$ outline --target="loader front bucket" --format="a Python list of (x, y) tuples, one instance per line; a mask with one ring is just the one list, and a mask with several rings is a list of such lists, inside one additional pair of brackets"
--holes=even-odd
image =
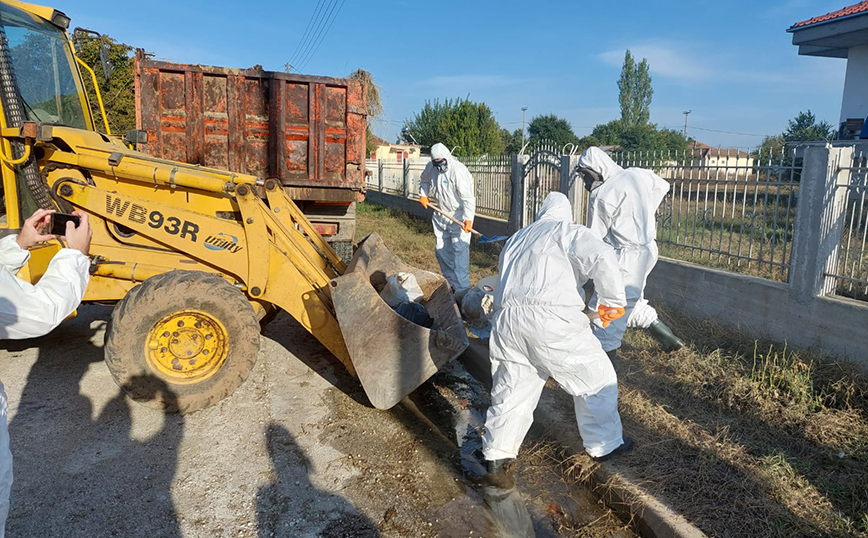
[[(378, 234), (374, 233), (364, 239), (355, 253), (344, 275), (331, 280), (331, 292), (337, 318), (355, 370), (371, 403), (379, 409), (389, 409), (431, 377), (440, 367), (457, 357), (469, 345), (465, 329), (448, 283), (442, 276), (410, 266), (399, 259), (387, 248)], [(386, 286), (386, 277), (399, 272), (413, 273), (425, 296), (421, 302), (435, 322), (431, 329), (413, 323), (399, 315), (379, 297), (379, 293)]]

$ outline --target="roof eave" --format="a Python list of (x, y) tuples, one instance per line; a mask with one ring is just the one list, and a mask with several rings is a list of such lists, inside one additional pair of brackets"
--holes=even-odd
[(868, 16), (868, 12), (864, 11), (857, 13), (841, 16), (826, 20), (820, 21), (814, 23), (801, 26), (794, 25), (787, 29), (786, 32), (792, 33), (797, 31), (816, 27), (821, 25), (838, 22), (857, 17)]

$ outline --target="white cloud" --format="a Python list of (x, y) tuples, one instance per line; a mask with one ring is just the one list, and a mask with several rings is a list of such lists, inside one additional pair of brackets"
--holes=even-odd
[(745, 65), (751, 60), (720, 52), (708, 52), (706, 46), (694, 43), (660, 42), (637, 44), (601, 53), (597, 57), (606, 64), (619, 67), (623, 65), (624, 51), (629, 48), (637, 61), (648, 58), (652, 76), (658, 76), (690, 87), (713, 84), (740, 85), (751, 85), (761, 88), (773, 86), (799, 91), (815, 91), (841, 86), (843, 82), (845, 63), (834, 59), (820, 58), (797, 58), (795, 49), (791, 59), (781, 68), (774, 70)]
[[(679, 80), (690, 83), (703, 81), (715, 76), (715, 69), (708, 67), (709, 59), (705, 58), (702, 62), (681, 50), (682, 46), (662, 44), (640, 44), (624, 48), (630, 50), (636, 60), (647, 59), (650, 65), (651, 74)], [(618, 49), (605, 52), (597, 56), (605, 63), (619, 67), (623, 65), (625, 49)]]

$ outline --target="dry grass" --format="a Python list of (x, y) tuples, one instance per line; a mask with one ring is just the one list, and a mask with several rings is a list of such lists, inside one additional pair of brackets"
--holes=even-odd
[(807, 352), (789, 350), (782, 346), (755, 342), (716, 324), (668, 314), (672, 326), (692, 344), (690, 349), (667, 355), (643, 331), (629, 331), (618, 363), (624, 429), (637, 440), (637, 450), (616, 463), (639, 479), (650, 493), (663, 497), (706, 532), (714, 536), (868, 536), (868, 379), (856, 367), (830, 361)]
[[(387, 247), (405, 262), (421, 269), (441, 273), (435, 254), (435, 240), (431, 223), (404, 212), (368, 203), (358, 203), (357, 208), (357, 227), (356, 236), (360, 239), (375, 231), (383, 238)], [(471, 249), (470, 258), (470, 280), (472, 285), (481, 278), (496, 273), (499, 253), (497, 246), (487, 246), (483, 248), (474, 245)]]

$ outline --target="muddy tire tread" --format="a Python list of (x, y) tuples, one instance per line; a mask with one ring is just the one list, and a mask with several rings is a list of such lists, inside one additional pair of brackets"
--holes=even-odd
[[(175, 270), (150, 278), (134, 288), (115, 306), (106, 331), (105, 359), (111, 373), (118, 385), (133, 399), (147, 406), (161, 408), (168, 412), (189, 413), (214, 404), (228, 396), (244, 382), (255, 364), (258, 355), (260, 327), (255, 312), (245, 296), (220, 276), (204, 272)], [(174, 394), (172, 398), (162, 392), (151, 391), (145, 386), (130, 386), (129, 382), (137, 376), (160, 377), (150, 370), (143, 353), (135, 353), (150, 328), (143, 326), (154, 311), (158, 319), (172, 311), (166, 307), (174, 301), (196, 300), (189, 295), (201, 289), (199, 296), (216, 306), (229, 319), (219, 318), (225, 326), (228, 320), (234, 327), (226, 327), (230, 335), (230, 353), (220, 371), (202, 382), (194, 385), (178, 385), (162, 380)]]

